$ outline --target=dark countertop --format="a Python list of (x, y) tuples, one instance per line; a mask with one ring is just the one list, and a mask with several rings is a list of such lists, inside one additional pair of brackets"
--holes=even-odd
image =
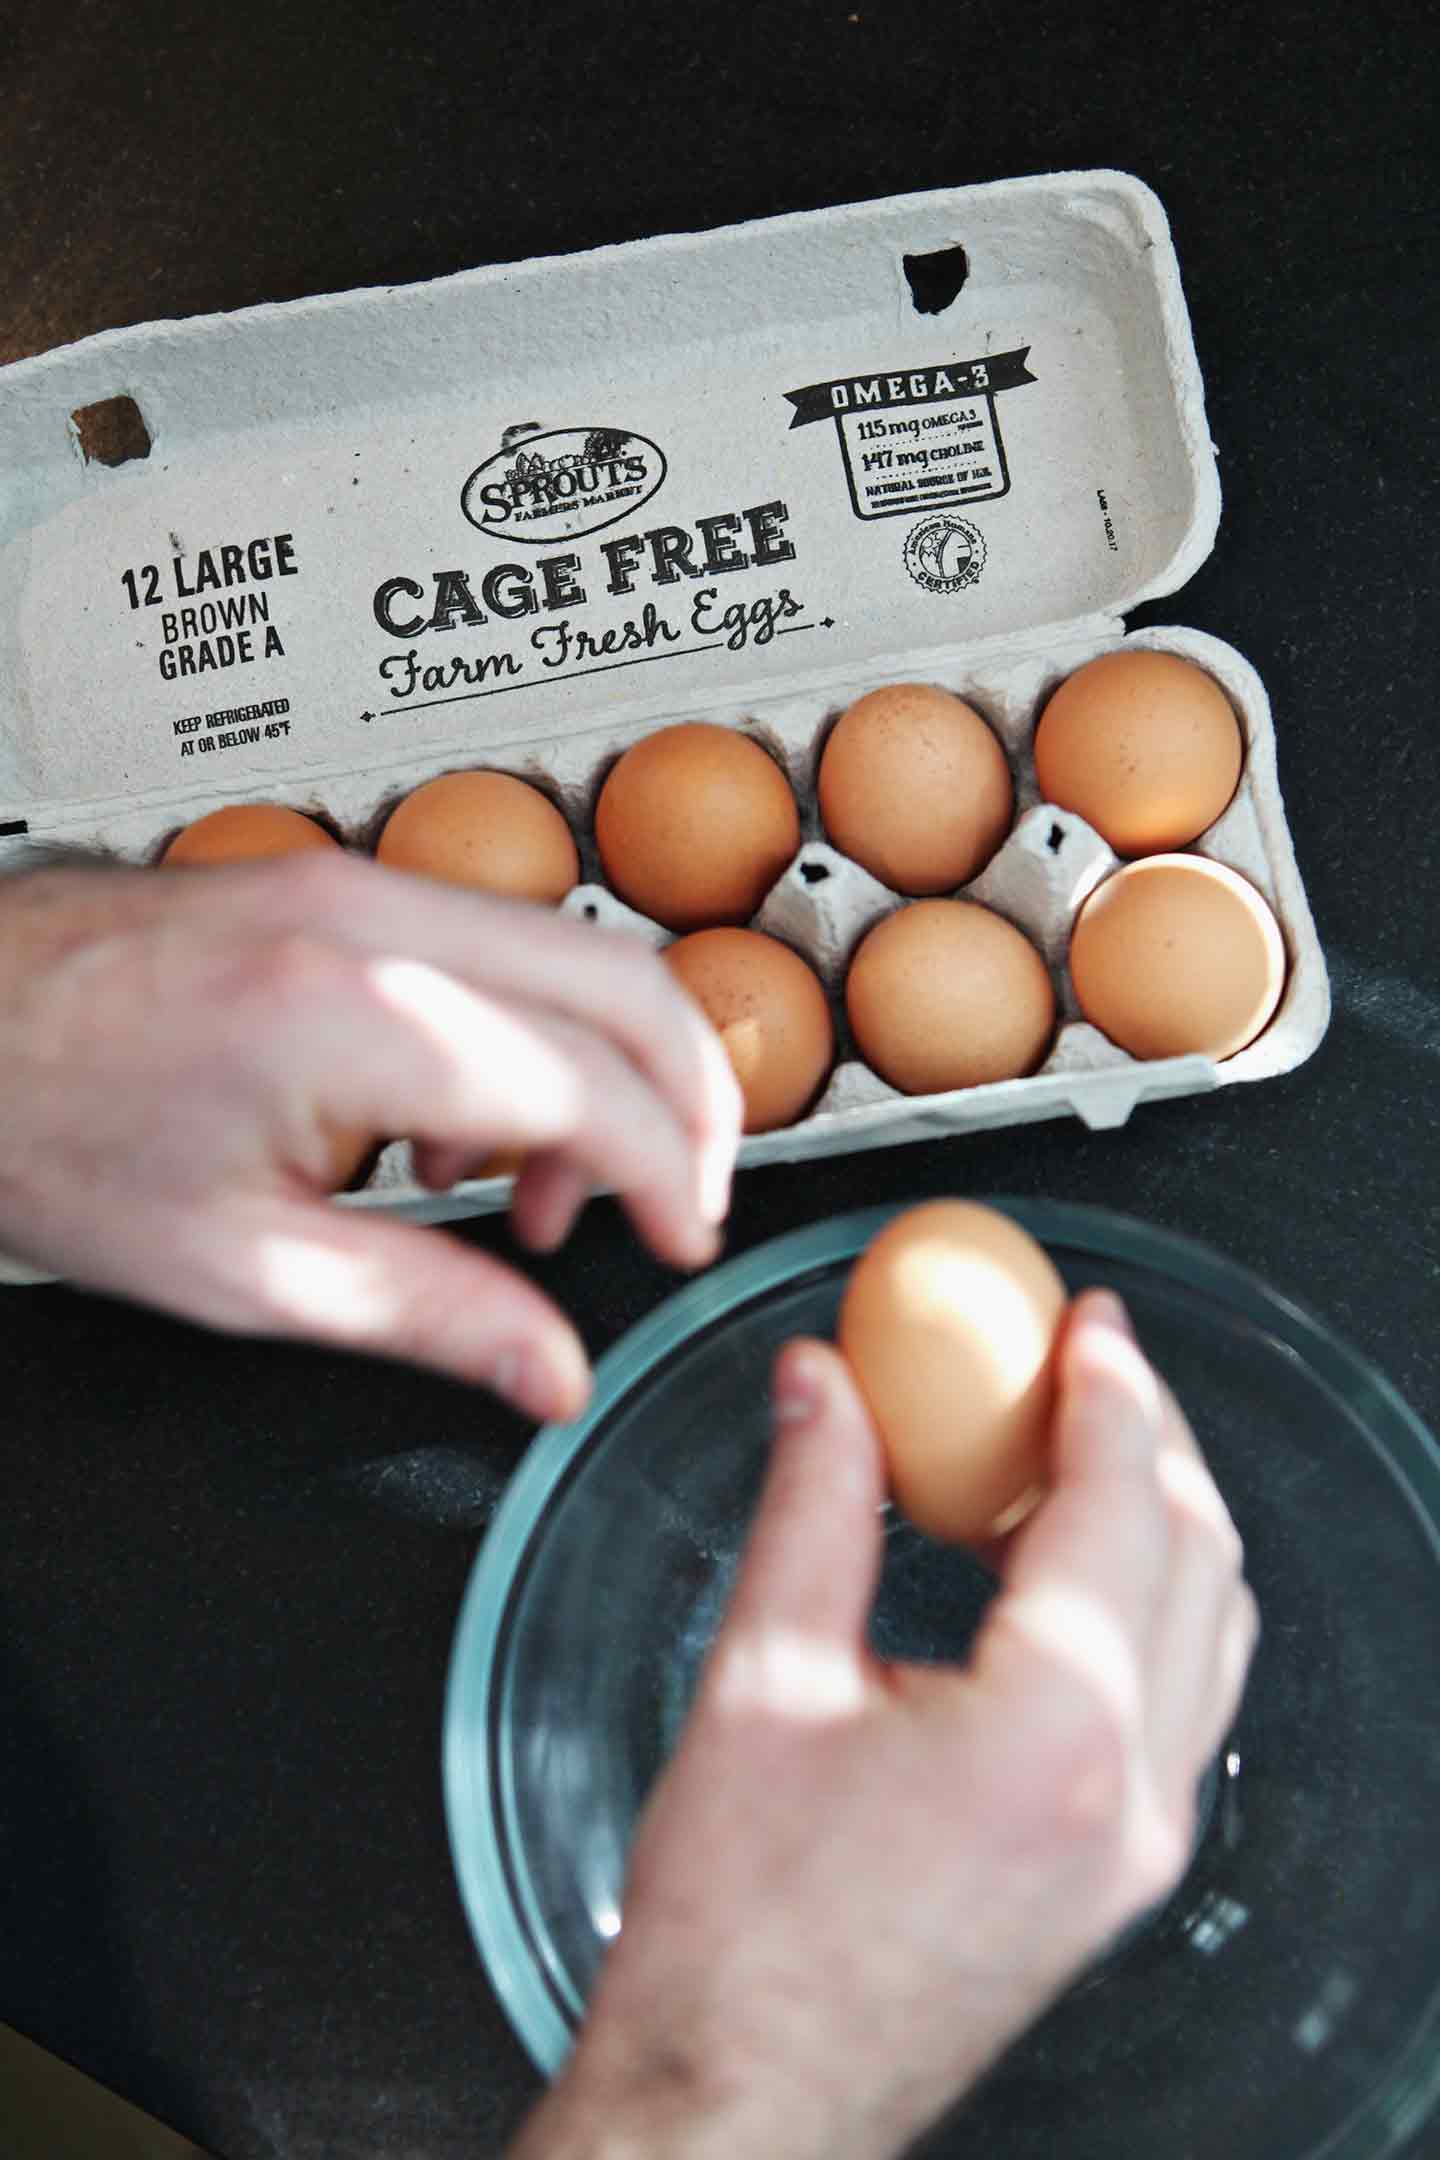
[[(1439, 1427), (1440, 911), (1435, 877), (1440, 735), (1421, 595), (1434, 586), (1437, 151), (1434, 9), (1293, 5), (1176, 14), (1020, 0), (1005, 10), (793, 4), (781, 10), (389, 8), (234, 10), (58, 0), (20, 8), (20, 39), (0, 65), (0, 361), (125, 323), (287, 298), (926, 187), (1102, 164), (1152, 183), (1172, 217), (1226, 496), (1216, 552), (1183, 593), (1142, 613), (1217, 633), (1254, 661), (1272, 694), (1289, 819), (1337, 994), (1333, 1028), (1314, 1060), (1286, 1079), (1141, 1110), (1124, 1130), (1091, 1136), (1073, 1122), (749, 1174), (740, 1181), (731, 1250), (860, 1203), (962, 1188), (1088, 1200), (1201, 1236), (1328, 1318)], [(0, 2015), (231, 2160), (438, 2160), (496, 2150), (537, 2086), (473, 1955), (448, 1863), (437, 1769), (447, 1645), (479, 1529), (528, 1436), (519, 1422), (454, 1385), (308, 1350), (221, 1340), (101, 1300), (49, 1289), (0, 1292), (0, 1409), (7, 1520), (0, 1599), (6, 1738), (0, 1809), (10, 1907), (0, 1941)], [(600, 1350), (673, 1286), (599, 1203), (562, 1256), (535, 1269)], [(503, 1249), (495, 1225), (462, 1234)]]

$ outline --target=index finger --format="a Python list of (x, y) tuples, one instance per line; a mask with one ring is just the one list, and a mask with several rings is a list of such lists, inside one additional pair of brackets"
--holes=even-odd
[(428, 880), (335, 851), (205, 872), (203, 895), (213, 909), (216, 881), (224, 877), (260, 927), (305, 930), (365, 952), (424, 960), (471, 987), (540, 1004), (586, 1024), (615, 1043), (664, 1095), (700, 1149), (700, 1202), (710, 1220), (719, 1221), (725, 1211), (742, 1116), (738, 1085), (722, 1045), (698, 1007), (641, 939), (596, 928), (534, 904), (493, 897)]

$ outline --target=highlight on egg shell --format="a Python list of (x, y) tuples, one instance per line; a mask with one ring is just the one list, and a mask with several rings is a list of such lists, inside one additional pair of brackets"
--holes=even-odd
[(496, 895), (557, 905), (579, 880), (580, 862), (577, 846), (562, 813), (538, 788), (510, 774), (478, 769), (444, 774), (411, 791), (392, 811), (380, 835), (375, 854), (386, 866)]
[(1237, 1054), (1261, 1033), (1277, 1011), (1286, 982), (1287, 958), (1280, 926), (1261, 894), (1234, 870), (1196, 854), (1176, 853), (1131, 862), (1102, 883), (1082, 907), (1070, 939), (1069, 968), (1076, 999), (1086, 1019), (1132, 1056), (1142, 1060), (1199, 1053), (1219, 1061)]
[(720, 926), (689, 935), (667, 946), (662, 956), (665, 965), (706, 1014), (724, 1046), (744, 1098), (743, 1131), (756, 1134), (794, 1123), (810, 1108), (824, 1084), (834, 1058), (834, 1026), (823, 986), (808, 964), (788, 946), (762, 932)]
[(1014, 816), (1014, 792), (1009, 767), (999, 741), (979, 712), (953, 693), (928, 683), (901, 683), (878, 688), (852, 702), (831, 731), (821, 756), (817, 784), (821, 817), (831, 843), (894, 891), (908, 895), (934, 895), (953, 890), (979, 875), (1003, 842)]
[(907, 1094), (931, 1094), (1019, 1077), (1034, 1071), (1048, 1052), (1057, 1021), (1054, 992), (1044, 960), (1025, 935), (998, 914), (974, 901), (919, 900), (885, 917), (861, 940), (846, 978), (846, 1007), (856, 1046), (867, 1064), (892, 1086)]
[(895, 1216), (865, 1250), (848, 1276), (836, 1337), (879, 1432), (895, 1501), (917, 1527), (944, 1542), (977, 1542), (1014, 1526), (1044, 1490), (1048, 1475), (1048, 1449), (1054, 1398), (1054, 1344), (1068, 1302), (1065, 1284), (1041, 1245), (1011, 1218), (979, 1203), (940, 1199)]
[(663, 728), (625, 751), (604, 781), (596, 807), (595, 836), (605, 876), (618, 896), (640, 913), (676, 932), (747, 923), (797, 853), (800, 843), (799, 812), (782, 768), (758, 742), (734, 729), (697, 721)]
[(282, 805), (257, 803), (228, 805), (199, 818), (176, 833), (161, 852), (160, 863), (165, 867), (208, 866), (279, 857), (302, 852), (336, 850), (340, 844), (315, 819)]
[(1049, 698), (1035, 732), (1035, 775), (1045, 800), (1081, 815), (1120, 856), (1135, 857), (1184, 848), (1219, 819), (1235, 794), (1244, 762), (1244, 740), (1235, 710), (1214, 677), (1177, 655), (1145, 647), (1105, 653), (1069, 675)]

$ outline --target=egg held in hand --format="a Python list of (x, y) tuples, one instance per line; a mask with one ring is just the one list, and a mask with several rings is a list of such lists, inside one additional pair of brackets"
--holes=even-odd
[(869, 1245), (850, 1273), (839, 1316), (838, 1342), (880, 1434), (894, 1499), (915, 1526), (944, 1542), (975, 1542), (1000, 1533), (1024, 1516), (1047, 1482), (1049, 1438), (1054, 1398), (1054, 1343), (1067, 1303), (1065, 1284), (1041, 1246), (1009, 1217), (977, 1203), (941, 1199), (896, 1216)]

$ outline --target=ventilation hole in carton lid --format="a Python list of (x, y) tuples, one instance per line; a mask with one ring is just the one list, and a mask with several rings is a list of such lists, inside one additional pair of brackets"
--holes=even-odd
[(962, 290), (968, 276), (968, 259), (962, 246), (955, 244), (943, 249), (920, 255), (903, 255), (902, 265), (916, 312), (928, 315), (938, 314), (950, 306)]
[(803, 881), (810, 886), (826, 881), (831, 874), (828, 866), (823, 863), (810, 861), (800, 863), (800, 873)]
[(148, 458), (152, 446), (150, 434), (138, 404), (130, 395), (121, 395), (73, 410), (71, 420), (85, 461), (116, 467), (135, 460)]
[(28, 820), (24, 819), (0, 822), (0, 838), (15, 837), (28, 835)]
[(1058, 854), (1066, 836), (1063, 828), (1057, 823), (1052, 823), (1047, 839), (1046, 845), (1052, 854)]

